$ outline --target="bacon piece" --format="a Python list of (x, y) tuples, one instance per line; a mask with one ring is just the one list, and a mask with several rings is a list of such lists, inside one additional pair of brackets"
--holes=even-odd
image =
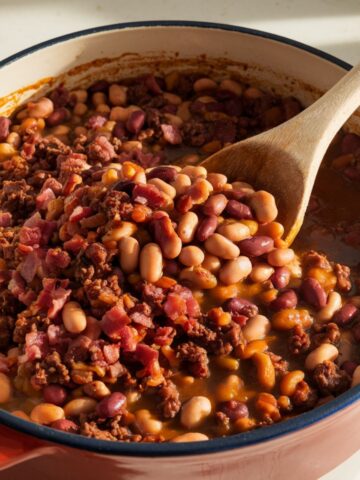
[[(40, 293), (38, 297), (36, 302), (39, 308), (43, 310), (47, 310), (47, 315), (50, 319), (54, 318), (57, 314), (61, 310), (71, 294), (71, 290), (66, 288), (68, 284), (68, 280), (60, 280), (48, 278), (43, 278), (43, 289)], [(60, 285), (57, 288), (57, 282)]]
[(158, 351), (143, 343), (139, 343), (136, 347), (135, 354), (135, 359), (139, 361), (144, 367), (144, 369), (141, 373), (143, 376), (150, 375), (152, 376), (158, 374), (158, 368), (159, 366), (158, 361), (159, 353)]
[(80, 250), (85, 249), (88, 244), (88, 243), (81, 235), (77, 234), (73, 236), (73, 238), (65, 242), (64, 243), (64, 249), (71, 252), (75, 254), (79, 254)]
[(132, 192), (132, 197), (135, 202), (148, 205), (151, 208), (160, 208), (166, 206), (166, 201), (163, 195), (159, 189), (155, 185), (149, 184), (136, 184)]
[(39, 254), (36, 249), (25, 256), (24, 260), (21, 263), (19, 267), (19, 271), (21, 275), (26, 281), (28, 284), (32, 281), (36, 274), (38, 268), (41, 264), (41, 260)]
[(36, 198), (36, 208), (39, 210), (46, 210), (50, 201), (56, 198), (54, 193), (52, 189), (48, 188), (45, 188)]
[(104, 345), (103, 350), (104, 357), (106, 361), (109, 365), (113, 364), (119, 360), (120, 352), (120, 345), (118, 344), (111, 344), (109, 345)]
[(179, 295), (175, 293), (170, 293), (167, 297), (166, 301), (163, 306), (165, 314), (172, 320), (175, 321), (180, 317), (187, 313), (187, 309), (186, 300)]
[(123, 327), (130, 323), (130, 319), (121, 305), (116, 305), (109, 310), (108, 310), (102, 318), (101, 322), (101, 326), (103, 331), (107, 336), (113, 340), (121, 340), (121, 336)]
[(76, 223), (84, 218), (88, 217), (89, 216), (93, 213), (91, 208), (89, 207), (77, 206), (73, 211), (70, 216), (69, 219), (71, 223)]
[(46, 332), (39, 331), (37, 332), (31, 332), (25, 335), (25, 354), (19, 357), (19, 362), (22, 363), (29, 361), (30, 362), (34, 360), (43, 359), (48, 352), (48, 338)]
[(48, 177), (44, 182), (40, 192), (42, 192), (48, 188), (52, 190), (56, 195), (60, 195), (62, 191), (63, 186), (62, 185), (59, 181), (52, 177)]
[(7, 227), (11, 226), (12, 220), (12, 214), (9, 212), (0, 212), (0, 227)]
[(170, 345), (173, 341), (176, 332), (174, 328), (169, 326), (165, 326), (163, 327), (158, 327), (156, 331), (154, 339), (154, 343), (160, 346)]

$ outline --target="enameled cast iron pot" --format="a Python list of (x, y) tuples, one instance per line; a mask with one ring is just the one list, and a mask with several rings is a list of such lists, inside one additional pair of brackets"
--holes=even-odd
[[(139, 480), (183, 479), (230, 480), (245, 478), (253, 480), (316, 479), (342, 462), (360, 448), (360, 386), (345, 393), (330, 403), (285, 422), (239, 435), (202, 442), (157, 444), (131, 444), (102, 441), (69, 434), (27, 422), (0, 409), (0, 476), (2, 480), (16, 480), (20, 478), (44, 478), (51, 480), (68, 478)], [(309, 104), (341, 77), (351, 66), (327, 54), (302, 44), (266, 33), (233, 26), (194, 22), (146, 22), (115, 25), (83, 31), (57, 38), (31, 48), (0, 62), (0, 114), (9, 114), (21, 102), (33, 96), (39, 96), (62, 81), (69, 86), (85, 86), (99, 78), (115, 79), (156, 69), (165, 72), (178, 69), (201, 68), (215, 76), (217, 72), (238, 74), (246, 80), (284, 94), (293, 94), (305, 104)], [(348, 124), (349, 128), (360, 132), (360, 119), (355, 115)]]

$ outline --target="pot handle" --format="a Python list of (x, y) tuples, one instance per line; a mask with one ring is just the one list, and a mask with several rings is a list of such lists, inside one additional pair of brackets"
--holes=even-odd
[(44, 449), (49, 453), (49, 446), (40, 440), (24, 434), (4, 426), (0, 424), (0, 471), (16, 464), (38, 456), (44, 453)]

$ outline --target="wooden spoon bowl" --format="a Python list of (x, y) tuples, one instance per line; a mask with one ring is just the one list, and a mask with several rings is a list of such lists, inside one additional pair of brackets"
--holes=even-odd
[(240, 180), (248, 182), (258, 189), (265, 189), (275, 196), (279, 211), (279, 220), (284, 225), (286, 243), (291, 244), (301, 227), (319, 167), (327, 149), (336, 133), (360, 104), (360, 65), (351, 70), (334, 86), (312, 105), (290, 120), (272, 129), (229, 146), (217, 152), (201, 163), (208, 171), (226, 174), (230, 181)]

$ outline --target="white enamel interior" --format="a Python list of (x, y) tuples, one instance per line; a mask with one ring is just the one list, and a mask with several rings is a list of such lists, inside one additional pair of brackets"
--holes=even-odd
[[(10, 95), (9, 94), (48, 77), (56, 78), (56, 83), (63, 82), (70, 87), (87, 85), (96, 79), (102, 78), (115, 79), (155, 70), (165, 72), (171, 71), (175, 68), (211, 70), (221, 76), (229, 73), (283, 94), (292, 94), (305, 104), (309, 104), (322, 92), (326, 90), (344, 74), (344, 69), (326, 60), (299, 48), (274, 40), (250, 34), (213, 28), (204, 28), (185, 26), (158, 26), (154, 27), (136, 27), (106, 31), (70, 39), (46, 47), (25, 56), (3, 67), (0, 72), (0, 114), (9, 114), (22, 102), (32, 96), (43, 94), (49, 87), (48, 83)], [(360, 125), (360, 119), (355, 116), (349, 124), (352, 130)], [(76, 67), (104, 58), (106, 62), (97, 62), (74, 71)]]

